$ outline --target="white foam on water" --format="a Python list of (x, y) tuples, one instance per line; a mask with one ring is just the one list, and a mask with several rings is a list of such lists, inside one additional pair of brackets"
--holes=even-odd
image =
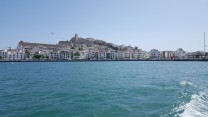
[(206, 93), (202, 92), (198, 93), (200, 94), (193, 94), (191, 98), (190, 102), (189, 102), (185, 104), (183, 104), (176, 109), (179, 111), (183, 110), (184, 111), (180, 114), (177, 114), (181, 117), (208, 117), (208, 95)]
[[(192, 87), (187, 87), (185, 88), (189, 91), (187, 92), (186, 90), (182, 92), (182, 94), (179, 98), (178, 96), (179, 102), (179, 103), (174, 104), (173, 107), (170, 112), (163, 115), (160, 117), (167, 117), (171, 116), (176, 117), (208, 117), (208, 92), (204, 90), (205, 88), (199, 85), (195, 85), (195, 84), (189, 81), (185, 80), (182, 81), (178, 83), (180, 84), (178, 85), (183, 86), (190, 86)], [(187, 103), (186, 99), (187, 100), (189, 96), (191, 96), (189, 101)], [(196, 94), (197, 90), (200, 90), (201, 88), (201, 91), (197, 93)], [(189, 95), (189, 93), (194, 93), (191, 95)], [(196, 90), (192, 89), (195, 88), (196, 88)]]
[(184, 80), (179, 83), (181, 86), (189, 85), (192, 85), (194, 83)]

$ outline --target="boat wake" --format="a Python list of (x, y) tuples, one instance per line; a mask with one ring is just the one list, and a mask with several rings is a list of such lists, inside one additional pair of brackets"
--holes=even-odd
[(176, 117), (208, 117), (208, 92), (203, 89), (199, 90), (199, 86), (195, 87), (196, 85), (195, 86), (192, 82), (186, 81), (185, 80), (178, 83), (182, 86), (182, 90), (183, 89), (180, 96), (178, 97), (178, 101), (177, 103), (173, 105), (173, 107), (169, 113), (162, 116), (163, 117), (175, 116)]
[(183, 109), (183, 112), (181, 114), (177, 114), (181, 117), (208, 117), (208, 97), (207, 93), (201, 92), (198, 94), (193, 94), (191, 97), (191, 98), (190, 102), (189, 102), (185, 104), (180, 106), (180, 107), (178, 108)]

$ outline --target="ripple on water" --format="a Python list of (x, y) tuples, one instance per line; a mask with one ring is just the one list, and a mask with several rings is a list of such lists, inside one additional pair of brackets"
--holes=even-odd
[(189, 81), (185, 80), (182, 80), (179, 84), (182, 86), (193, 85), (193, 83)]

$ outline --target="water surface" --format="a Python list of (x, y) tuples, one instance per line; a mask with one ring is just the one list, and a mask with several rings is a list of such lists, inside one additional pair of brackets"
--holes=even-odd
[(208, 117), (208, 62), (187, 62), (141, 61), (122, 61), (118, 62), (114, 61), (115, 62), (39, 62), (30, 62), (0, 63), (0, 116), (3, 117), (81, 117)]

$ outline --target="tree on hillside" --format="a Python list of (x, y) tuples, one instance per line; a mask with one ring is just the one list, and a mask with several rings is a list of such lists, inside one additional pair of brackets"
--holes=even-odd
[(79, 48), (79, 51), (83, 51), (84, 49), (83, 48)]
[(25, 52), (26, 58), (29, 58), (30, 57), (30, 53), (27, 49)]
[(80, 53), (79, 52), (75, 52), (74, 55), (75, 56), (80, 56)]
[(46, 59), (49, 59), (49, 56), (45, 56)]
[(110, 53), (107, 53), (106, 57), (107, 59), (111, 59)]
[(117, 47), (113, 47), (114, 50), (118, 51), (120, 49)]
[(37, 54), (33, 55), (33, 59), (37, 59), (38, 60), (42, 58), (46, 58), (42, 55)]

